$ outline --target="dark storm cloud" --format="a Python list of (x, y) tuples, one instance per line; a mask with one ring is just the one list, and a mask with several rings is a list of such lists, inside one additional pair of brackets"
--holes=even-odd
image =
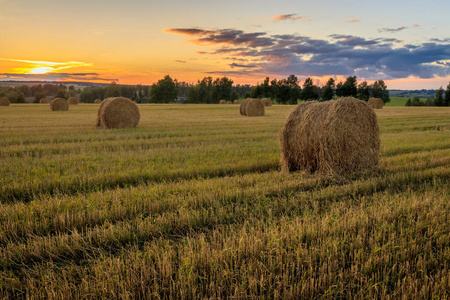
[[(393, 38), (381, 38), (369, 39), (351, 35), (334, 34), (329, 36), (329, 40), (313, 38), (297, 34), (271, 35), (265, 32), (247, 33), (241, 30), (230, 29), (210, 30), (195, 29), (195, 35), (191, 35), (191, 42), (202, 45), (211, 44), (213, 48), (209, 55), (219, 55), (224, 59), (233, 59), (238, 62), (247, 59), (251, 60), (251, 64), (229, 64), (233, 68), (242, 68), (242, 70), (231, 71), (234, 75), (240, 71), (255, 74), (277, 74), (283, 76), (291, 74), (306, 76), (341, 75), (346, 76), (353, 75), (362, 76), (367, 79), (383, 79), (405, 78), (411, 76), (423, 78), (430, 78), (436, 76), (444, 77), (450, 74), (450, 68), (449, 64), (441, 62), (450, 59), (450, 39), (438, 40), (433, 38), (432, 42), (414, 45), (406, 44), (402, 45), (400, 40)], [(189, 29), (172, 29), (168, 32), (190, 32)]]
[(39, 80), (55, 81), (58, 80), (69, 80), (92, 81), (114, 81), (118, 82), (119, 80), (116, 78), (104, 78), (98, 77), (98, 73), (57, 73), (35, 74), (30, 74), (8, 73), (0, 73), (0, 80), (14, 80), (18, 79)]

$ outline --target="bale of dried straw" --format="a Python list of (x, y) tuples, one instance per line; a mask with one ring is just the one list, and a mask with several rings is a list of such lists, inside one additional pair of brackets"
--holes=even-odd
[(261, 100), (264, 105), (267, 106), (272, 106), (272, 100), (269, 98), (262, 98)]
[(138, 125), (140, 118), (140, 114), (138, 106), (134, 102), (127, 98), (121, 97), (106, 98), (100, 105), (98, 112), (97, 119), (97, 126), (105, 128), (116, 128), (135, 127)]
[(251, 99), (252, 101), (252, 98), (247, 98), (243, 100), (240, 106), (240, 114), (245, 116), (246, 115), (245, 108), (247, 104)]
[(380, 140), (377, 116), (365, 101), (358, 100), (352, 97), (348, 97), (324, 102), (311, 101), (303, 102), (292, 111), (285, 122), (280, 134), (281, 160), (282, 171), (289, 172), (300, 170), (332, 174), (349, 173), (377, 167), (379, 162)]
[(232, 101), (227, 101), (226, 104), (232, 104)]
[(52, 111), (68, 111), (69, 107), (68, 101), (62, 98), (54, 98), (50, 103), (50, 107)]
[(239, 100), (235, 100), (234, 99), (233, 104), (240, 104), (240, 101)]
[(221, 100), (220, 99), (219, 104), (226, 104), (227, 103), (226, 100)]
[(8, 99), (5, 97), (0, 97), (0, 106), (9, 106), (10, 104), (9, 99)]
[(77, 105), (79, 104), (78, 99), (74, 97), (70, 97), (67, 101), (69, 105)]
[(368, 105), (372, 107), (374, 109), (382, 109), (384, 105), (384, 103), (382, 99), (378, 98), (370, 98), (368, 101)]
[(95, 104), (99, 104), (102, 103), (102, 100), (98, 99), (95, 99), (94, 102)]
[(48, 104), (48, 102), (46, 98), (41, 98), (39, 102), (41, 104)]
[(246, 104), (245, 109), (245, 115), (248, 116), (264, 116), (265, 112), (265, 107), (263, 103), (260, 100), (256, 99), (252, 99)]

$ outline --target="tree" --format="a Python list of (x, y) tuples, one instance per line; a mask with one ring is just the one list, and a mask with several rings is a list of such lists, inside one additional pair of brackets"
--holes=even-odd
[(336, 89), (335, 81), (333, 78), (329, 78), (323, 90), (323, 100), (329, 100), (333, 99), (334, 94), (334, 90)]
[(444, 106), (450, 106), (450, 81), (446, 88), (444, 102)]
[(367, 82), (368, 81), (364, 81), (358, 85), (357, 92), (357, 98), (361, 100), (368, 101), (370, 97), (370, 88)]
[(233, 81), (227, 77), (224, 77), (220, 78), (216, 78), (213, 83), (213, 89), (212, 96), (214, 103), (218, 103), (220, 99), (221, 100), (232, 100), (231, 97), (233, 89)]
[(390, 102), (389, 92), (387, 89), (387, 87), (383, 80), (377, 80), (379, 81), (375, 81), (370, 87), (370, 90), (371, 96), (376, 98), (380, 98), (382, 99), (384, 103)]
[(442, 87), (440, 87), (437, 91), (435, 97), (435, 105), (438, 106), (444, 106), (445, 102), (445, 100), (443, 96), (444, 91)]
[(349, 96), (356, 97), (357, 93), (357, 83), (356, 76), (349, 76), (344, 83), (339, 83), (337, 86), (336, 90), (336, 94), (341, 97), (347, 97)]
[(41, 92), (36, 92), (34, 95), (35, 99), (34, 101), (35, 103), (39, 103), (40, 99), (44, 98), (46, 97), (45, 93)]
[(407, 102), (406, 102), (405, 106), (411, 106), (411, 98), (408, 98)]
[(177, 99), (178, 91), (176, 78), (174, 81), (168, 74), (163, 79), (159, 80), (156, 84), (153, 84), (150, 93), (150, 98), (151, 102), (156, 103), (168, 103), (173, 102)]
[(421, 101), (419, 96), (414, 96), (411, 101), (411, 106), (423, 106), (423, 103)]
[(301, 92), (301, 97), (299, 97), (303, 100), (311, 100), (316, 99), (318, 98), (318, 94), (316, 90), (316, 86), (313, 83), (312, 79), (309, 76), (305, 81), (303, 85), (303, 88)]
[(105, 98), (114, 97), (120, 97), (121, 95), (120, 86), (116, 84), (117, 83), (113, 81), (106, 89), (105, 94)]
[(69, 97), (67, 92), (66, 89), (59, 89), (54, 96), (54, 99), (58, 98), (62, 98), (67, 100)]

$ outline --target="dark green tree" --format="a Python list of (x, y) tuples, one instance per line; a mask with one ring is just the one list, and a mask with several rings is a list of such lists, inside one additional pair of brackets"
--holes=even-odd
[(318, 99), (317, 87), (314, 85), (313, 81), (309, 76), (305, 81), (302, 88), (300, 100), (311, 100)]
[(411, 102), (412, 104), (411, 98), (408, 98), (407, 102), (406, 102), (405, 106), (411, 106)]
[(346, 97), (350, 96), (355, 97), (356, 97), (357, 93), (357, 83), (356, 76), (349, 76), (343, 84), (342, 83), (341, 90), (341, 96)]
[(383, 80), (377, 80), (379, 81), (375, 81), (371, 86), (370, 84), (370, 89), (371, 97), (380, 98), (382, 99), (384, 103), (386, 103), (390, 102), (389, 92), (387, 89), (387, 87)]
[(358, 83), (357, 94), (357, 98), (361, 100), (368, 101), (370, 97), (370, 87), (367, 82), (368, 81), (364, 81), (359, 84)]
[(69, 96), (66, 89), (59, 89), (53, 97), (54, 99), (58, 98), (62, 98), (67, 100), (69, 97)]
[(213, 83), (213, 89), (212, 96), (214, 103), (218, 103), (221, 100), (231, 100), (231, 97), (233, 89), (233, 81), (227, 77), (223, 77), (221, 78), (216, 78)]
[(446, 88), (444, 100), (444, 106), (450, 106), (450, 83), (449, 83)]
[(324, 87), (323, 92), (323, 100), (329, 100), (333, 99), (335, 89), (336, 89), (335, 81), (333, 78), (329, 78), (329, 79)]
[(173, 102), (177, 99), (178, 91), (176, 78), (174, 81), (168, 74), (163, 79), (159, 80), (156, 84), (153, 84), (150, 93), (150, 98), (151, 102), (156, 103), (168, 103)]
[(438, 106), (444, 106), (445, 102), (444, 95), (443, 97), (444, 91), (442, 87), (440, 87), (437, 91), (435, 95), (435, 105)]
[(35, 98), (34, 103), (38, 103), (41, 101), (39, 100), (46, 97), (46, 96), (44, 92), (36, 92), (34, 95)]
[(105, 98), (114, 97), (120, 97), (121, 95), (121, 88), (120, 86), (115, 83), (117, 82), (112, 82), (106, 89), (105, 94)]

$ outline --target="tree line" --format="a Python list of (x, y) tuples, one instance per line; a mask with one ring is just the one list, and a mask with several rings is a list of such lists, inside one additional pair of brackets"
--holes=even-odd
[(434, 98), (429, 97), (424, 101), (421, 100), (419, 96), (414, 96), (411, 100), (411, 98), (408, 99), (405, 105), (406, 106), (450, 106), (450, 83), (449, 83), (446, 88), (445, 93), (442, 87), (442, 86), (437, 90)]

